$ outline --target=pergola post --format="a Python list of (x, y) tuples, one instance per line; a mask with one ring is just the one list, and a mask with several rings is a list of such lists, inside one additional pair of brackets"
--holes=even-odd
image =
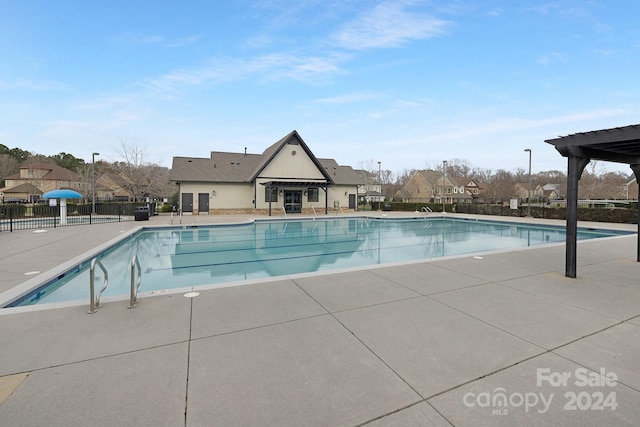
[(567, 193), (566, 220), (566, 258), (565, 277), (576, 278), (577, 241), (578, 193), (578, 186), (579, 180), (584, 169), (591, 160), (588, 158), (571, 155), (568, 158)]
[[(547, 140), (545, 142), (552, 144), (561, 155), (568, 158), (566, 230), (566, 277), (576, 278), (577, 219), (578, 182), (584, 169), (591, 159), (615, 162), (630, 165), (638, 180), (640, 173), (640, 125), (636, 125), (578, 133)], [(637, 249), (637, 259), (640, 263), (640, 238)], [(640, 232), (640, 207), (639, 205), (638, 231)], [(638, 195), (640, 199), (640, 189)]]
[[(640, 184), (638, 187), (638, 204), (637, 209), (638, 209), (637, 213), (638, 229), (637, 227), (638, 232), (637, 245), (637, 254), (636, 258), (637, 262), (640, 262)], [(635, 176), (637, 184), (639, 182), (640, 174), (640, 164), (631, 164), (630, 166)]]

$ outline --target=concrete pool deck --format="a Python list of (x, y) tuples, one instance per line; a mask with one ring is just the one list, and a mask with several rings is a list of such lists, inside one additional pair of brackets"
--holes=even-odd
[[(439, 426), (515, 425), (640, 426), (640, 263), (636, 262), (636, 235), (578, 242), (578, 278), (564, 278), (565, 245), (556, 245), (327, 274), (282, 279), (256, 284), (202, 291), (195, 299), (173, 294), (142, 298), (136, 309), (127, 309), (127, 301), (109, 301), (95, 314), (87, 315), (87, 305), (36, 311), (0, 310), (0, 425), (23, 426), (121, 425), (150, 426), (250, 425)], [(33, 229), (0, 234), (0, 294), (136, 227), (169, 224), (169, 217), (157, 216), (146, 222), (128, 222), (57, 228), (36, 234)], [(256, 216), (184, 216), (183, 225), (243, 221)], [(610, 225), (635, 231), (635, 225)], [(523, 218), (517, 220), (564, 224)]]

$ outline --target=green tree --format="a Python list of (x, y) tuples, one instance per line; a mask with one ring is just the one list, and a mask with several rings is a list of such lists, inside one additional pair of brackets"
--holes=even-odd
[(59, 166), (70, 170), (74, 172), (79, 173), (82, 167), (86, 162), (82, 159), (77, 158), (71, 154), (62, 152), (58, 154), (50, 156), (48, 157), (52, 160)]
[(21, 163), (28, 159), (32, 154), (28, 151), (17, 148), (10, 149), (6, 146), (0, 143), (0, 155), (4, 154), (8, 155), (14, 159), (19, 163)]

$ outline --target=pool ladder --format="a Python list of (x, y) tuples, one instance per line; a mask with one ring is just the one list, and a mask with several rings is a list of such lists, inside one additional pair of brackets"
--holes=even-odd
[[(91, 314), (96, 313), (98, 308), (101, 308), (100, 301), (101, 294), (108, 288), (108, 272), (104, 266), (98, 258), (93, 258), (90, 265), (90, 305), (88, 313)], [(130, 298), (128, 308), (135, 308), (137, 305), (137, 296), (139, 287), (141, 283), (141, 267), (138, 259), (136, 255), (134, 255), (131, 260), (130, 266), (131, 272), (131, 277)], [(104, 275), (104, 284), (101, 290), (95, 296), (95, 267), (98, 266), (102, 271)]]
[(130, 298), (129, 309), (137, 307), (137, 299), (138, 289), (141, 283), (141, 269), (139, 261), (135, 254), (132, 258), (130, 265), (131, 275)]
[[(102, 294), (108, 286), (108, 273), (106, 269), (103, 265), (98, 258), (93, 258), (90, 265), (90, 307), (88, 313), (91, 314), (95, 313), (97, 309), (101, 307), (100, 302), (100, 298)], [(104, 286), (98, 293), (95, 297), (95, 270), (96, 264), (103, 271), (104, 277)]]

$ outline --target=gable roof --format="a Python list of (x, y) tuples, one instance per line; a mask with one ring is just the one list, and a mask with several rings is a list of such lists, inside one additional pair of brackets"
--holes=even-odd
[(295, 143), (301, 147), (316, 166), (321, 172), (325, 178), (329, 183), (333, 183), (331, 176), (323, 167), (323, 166), (311, 151), (295, 129), (293, 131), (266, 149), (262, 155), (262, 160), (251, 177), (250, 181), (254, 180), (285, 146), (291, 143)]
[(42, 191), (35, 186), (29, 183), (23, 183), (13, 187), (6, 187), (1, 190), (5, 193), (26, 193), (35, 195), (39, 195), (43, 194)]
[(334, 159), (320, 159), (316, 158), (298, 133), (294, 130), (269, 147), (261, 154), (222, 152), (212, 151), (210, 158), (174, 157), (170, 175), (171, 181), (246, 183), (253, 182), (264, 169), (287, 144), (294, 143), (300, 146), (305, 152), (330, 184), (361, 184), (362, 180), (350, 166), (340, 166)]
[(442, 177), (442, 172), (435, 171), (430, 169), (427, 170), (420, 170), (416, 172), (420, 174), (420, 175), (424, 177), (425, 180), (432, 186), (436, 184), (438, 180)]
[[(42, 180), (52, 180), (75, 181), (81, 181), (82, 177), (78, 174), (70, 170), (57, 165), (56, 163), (39, 160), (26, 160), (19, 168), (19, 170), (30, 169), (47, 171), (42, 177), (36, 178)], [(13, 179), (17, 180), (22, 179), (28, 179), (21, 176), (19, 172), (18, 173), (4, 179)]]

